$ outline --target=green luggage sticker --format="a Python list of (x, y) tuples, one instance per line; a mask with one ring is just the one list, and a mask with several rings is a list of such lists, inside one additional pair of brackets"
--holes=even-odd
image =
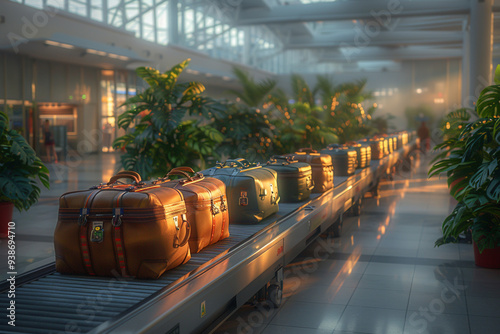
[(92, 226), (91, 241), (91, 242), (98, 243), (102, 242), (103, 240), (104, 233), (103, 226), (103, 222), (101, 221), (95, 221)]

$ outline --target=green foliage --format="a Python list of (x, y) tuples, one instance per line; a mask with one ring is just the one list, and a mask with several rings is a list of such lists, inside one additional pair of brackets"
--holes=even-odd
[(243, 92), (241, 93), (236, 90), (231, 90), (229, 91), (242, 100), (247, 106), (252, 107), (258, 107), (262, 105), (267, 99), (269, 95), (276, 85), (276, 81), (268, 79), (258, 83), (254, 81), (254, 79), (249, 76), (249, 73), (237, 68), (233, 68), (233, 72), (239, 80), (243, 87)]
[(0, 201), (12, 202), (19, 211), (28, 210), (31, 206), (37, 202), (41, 192), (38, 181), (47, 188), (49, 188), (49, 171), (23, 137), (19, 133), (14, 130), (9, 128), (9, 121), (8, 116), (4, 113), (0, 111), (0, 155), (2, 158), (0, 164)]
[(286, 153), (293, 152), (297, 149), (303, 147), (311, 147), (315, 149), (320, 149), (332, 143), (337, 143), (338, 139), (332, 128), (325, 126), (324, 117), (324, 113), (322, 109), (313, 106), (312, 109), (308, 103), (301, 103), (299, 102), (283, 108), (282, 118), (275, 121), (276, 126), (280, 135), (277, 143), (277, 150), (280, 153)]
[(291, 83), (293, 94), (293, 98), (297, 103), (306, 104), (306, 102), (309, 106), (314, 107), (315, 105), (315, 96), (316, 90), (312, 91), (307, 83), (303, 77), (297, 74), (291, 74)]
[(211, 117), (221, 112), (220, 106), (215, 102), (199, 96), (205, 89), (203, 85), (195, 82), (183, 83), (177, 83), (179, 76), (190, 61), (186, 60), (163, 74), (153, 68), (139, 67), (136, 71), (138, 75), (148, 83), (149, 87), (123, 103), (129, 108), (118, 118), (118, 125), (127, 131), (127, 134), (116, 139), (113, 144), (113, 148), (120, 149), (124, 148), (126, 152), (121, 158), (123, 167), (128, 170), (133, 170), (141, 174), (144, 179), (165, 175), (171, 168), (183, 165), (197, 166), (203, 169), (205, 163), (204, 156), (211, 156), (214, 152), (214, 148), (223, 138), (221, 134), (208, 124), (202, 125), (193, 120), (185, 121), (186, 117), (196, 115)]
[(274, 145), (276, 136), (274, 134), (274, 127), (269, 120), (270, 116), (261, 111), (260, 109), (230, 103), (226, 105), (226, 110), (217, 117), (214, 123), (218, 131), (222, 132), (224, 139), (219, 146), (218, 152), (223, 155), (231, 157), (238, 157), (242, 156), (251, 161), (266, 161), (274, 151)]
[(498, 205), (500, 197), (500, 121), (497, 104), (500, 99), (500, 86), (495, 85), (485, 88), (478, 99), (476, 118), (483, 117), (469, 123), (470, 115), (467, 109), (460, 109), (447, 115), (443, 121), (445, 138), (444, 142), (436, 146), (436, 150), (441, 150), (440, 154), (435, 158), (433, 166), (429, 170), (429, 177), (443, 173), (447, 174), (450, 193), (458, 202), (454, 211), (443, 221), (443, 237), (436, 242), (438, 246), (456, 239), (460, 234), (470, 229), (474, 239), (482, 253), (484, 249), (500, 246), (500, 209)]
[(364, 92), (366, 84), (366, 80), (358, 80), (360, 81), (342, 84), (335, 88), (336, 93), (330, 104), (324, 106), (329, 113), (326, 119), (326, 124), (334, 129), (341, 143), (349, 141), (357, 140), (373, 133), (377, 132), (373, 119), (373, 115), (376, 110), (376, 105), (371, 105), (365, 110), (362, 103), (373, 98), (371, 92)]

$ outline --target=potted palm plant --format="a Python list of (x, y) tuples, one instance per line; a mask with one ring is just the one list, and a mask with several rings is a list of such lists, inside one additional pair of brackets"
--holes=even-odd
[(434, 163), (429, 172), (429, 177), (443, 173), (447, 174), (450, 193), (458, 202), (451, 214), (444, 220), (442, 228), (444, 236), (436, 241), (436, 246), (457, 241), (461, 233), (471, 232), (474, 245), (475, 260), (477, 265), (492, 268), (500, 268), (500, 208), (498, 204), (500, 199), (500, 85), (496, 84), (485, 88), (478, 99), (476, 111), (472, 111), (472, 118), (476, 119), (470, 122), (465, 110), (459, 110), (449, 115), (446, 124), (447, 132), (444, 142), (435, 147), (443, 151), (435, 158)]
[(4, 113), (0, 111), (0, 155), (2, 158), (0, 162), (0, 236), (3, 237), (7, 236), (8, 224), (12, 219), (13, 209), (15, 207), (20, 211), (29, 209), (39, 199), (40, 191), (39, 182), (48, 189), (49, 187), (49, 172), (47, 168), (22, 136), (16, 131), (10, 128), (8, 116)]
[(189, 63), (189, 58), (164, 73), (149, 67), (138, 67), (135, 72), (149, 85), (146, 89), (135, 96), (128, 99), (123, 105), (129, 108), (118, 118), (118, 125), (128, 133), (116, 139), (113, 144), (114, 149), (124, 149), (125, 153), (120, 157), (124, 169), (136, 171), (145, 179), (164, 175), (174, 167), (187, 165), (205, 169), (205, 157), (209, 157), (215, 154), (215, 149), (224, 138), (222, 134), (210, 124), (221, 106), (215, 101), (200, 95), (206, 88), (200, 83), (195, 82), (183, 83), (178, 83), (178, 78)]

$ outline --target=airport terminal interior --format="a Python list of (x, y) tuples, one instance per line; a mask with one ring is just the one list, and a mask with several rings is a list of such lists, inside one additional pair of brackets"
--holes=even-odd
[[(500, 334), (500, 88), (500, 0), (0, 0), (0, 221), (1, 333), (227, 333), (480, 334)], [(194, 213), (207, 208), (208, 243), (194, 251), (191, 237), (200, 231), (185, 192), (177, 190), (190, 184), (199, 192), (210, 178), (226, 191), (191, 206)], [(128, 195), (144, 196), (158, 204), (167, 229), (145, 230), (153, 217), (142, 200), (136, 207), (120, 208)], [(173, 181), (184, 206), (184, 212), (172, 218), (161, 194)], [(269, 170), (275, 181), (255, 180), (255, 185), (236, 183), (239, 174)], [(157, 240), (170, 245), (172, 232), (175, 236), (170, 258), (144, 259), (141, 252), (163, 251)], [(99, 205), (99, 193), (121, 192), (118, 198)], [(219, 241), (213, 239), (218, 215), (223, 217)], [(254, 196), (259, 209), (245, 219)], [(319, 187), (327, 170), (331, 186)], [(68, 204), (84, 193), (76, 209)], [(284, 169), (298, 165), (296, 177)], [(171, 266), (152, 275), (160, 265)]]

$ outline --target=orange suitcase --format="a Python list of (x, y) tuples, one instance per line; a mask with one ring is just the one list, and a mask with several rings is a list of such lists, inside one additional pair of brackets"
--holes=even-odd
[(161, 186), (170, 187), (180, 191), (183, 195), (186, 203), (187, 211), (187, 219), (190, 223), (191, 229), (191, 235), (189, 239), (190, 249), (192, 253), (197, 253), (204, 248), (225, 238), (229, 237), (229, 218), (225, 184), (220, 180), (210, 177), (205, 177), (200, 173), (196, 173), (189, 167), (180, 167), (172, 169), (167, 175), (167, 178), (177, 174), (184, 178), (161, 183)]

